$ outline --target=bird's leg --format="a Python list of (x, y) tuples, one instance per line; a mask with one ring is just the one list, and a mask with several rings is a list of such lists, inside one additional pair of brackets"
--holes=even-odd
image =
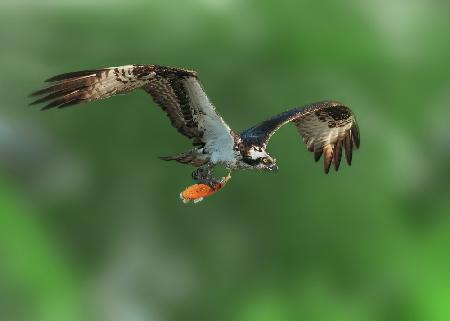
[(200, 167), (198, 168), (192, 172), (192, 178), (195, 180), (201, 180), (206, 178), (210, 176), (210, 172), (211, 172), (209, 167)]
[(212, 187), (213, 187), (218, 183), (219, 183), (217, 179), (214, 176), (214, 172), (212, 166), (207, 166), (203, 167), (200, 167), (192, 173), (192, 178), (199, 183), (208, 185)]
[(227, 183), (231, 178), (231, 175), (232, 169), (228, 167), (226, 169), (228, 170), (228, 174), (224, 177), (223, 176), (219, 183), (223, 185)]

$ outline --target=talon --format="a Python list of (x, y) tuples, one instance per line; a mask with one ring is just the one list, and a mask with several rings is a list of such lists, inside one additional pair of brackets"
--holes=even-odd
[(213, 174), (213, 170), (209, 167), (200, 167), (192, 173), (192, 178), (198, 183), (207, 185), (213, 188), (218, 184), (221, 182), (215, 178)]
[(208, 167), (207, 168), (201, 167), (199, 168), (193, 172), (192, 173), (192, 178), (197, 181), (209, 179), (209, 178), (212, 174), (212, 170)]
[(208, 178), (202, 179), (197, 180), (198, 183), (207, 185), (214, 189), (217, 185), (223, 183), (223, 179), (219, 181), (218, 179), (213, 176)]
[(231, 171), (229, 171), (227, 175), (227, 176), (222, 178), (222, 183), (225, 183), (231, 179)]

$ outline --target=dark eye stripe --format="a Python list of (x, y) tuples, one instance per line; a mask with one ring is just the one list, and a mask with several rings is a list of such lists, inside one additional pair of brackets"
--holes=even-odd
[(243, 158), (243, 161), (249, 165), (252, 166), (256, 165), (260, 163), (260, 159), (259, 159)]

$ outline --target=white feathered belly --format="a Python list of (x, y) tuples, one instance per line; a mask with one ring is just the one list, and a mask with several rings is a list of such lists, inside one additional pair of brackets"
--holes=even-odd
[(214, 164), (221, 164), (230, 167), (236, 166), (237, 158), (236, 152), (234, 149), (234, 141), (229, 137), (223, 136), (211, 141), (208, 145), (207, 143), (205, 147), (207, 151), (210, 155), (210, 161)]

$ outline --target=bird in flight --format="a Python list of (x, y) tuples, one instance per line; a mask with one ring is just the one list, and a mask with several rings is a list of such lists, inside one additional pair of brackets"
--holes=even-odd
[(323, 101), (288, 110), (243, 131), (239, 133), (231, 128), (218, 113), (206, 94), (199, 80), (196, 72), (192, 70), (154, 65), (127, 65), (123, 66), (66, 73), (48, 79), (49, 86), (30, 95), (37, 98), (31, 105), (46, 103), (42, 110), (54, 108), (62, 108), (82, 103), (99, 100), (138, 89), (142, 89), (152, 96), (154, 102), (163, 109), (178, 132), (192, 140), (193, 147), (188, 151), (174, 155), (160, 158), (167, 161), (173, 161), (198, 167), (191, 175), (197, 182), (214, 187), (218, 182), (214, 177), (213, 168), (217, 165), (222, 165), (229, 170), (254, 169), (268, 171), (278, 171), (277, 161), (266, 150), (270, 138), (280, 127), (288, 123), (294, 124), (307, 147), (317, 161), (323, 156), (325, 173), (328, 173), (332, 164), (337, 172), (341, 161), (343, 148), (347, 162), (351, 166), (353, 148), (359, 148), (360, 136), (355, 117), (349, 107), (334, 101)]

